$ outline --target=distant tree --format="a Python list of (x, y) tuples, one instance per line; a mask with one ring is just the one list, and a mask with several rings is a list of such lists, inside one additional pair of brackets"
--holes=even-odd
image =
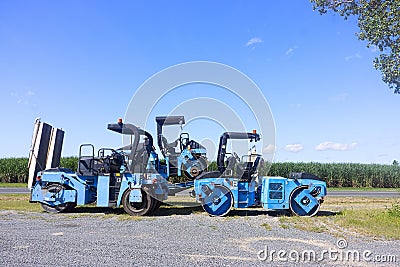
[(394, 160), (392, 164), (392, 165), (397, 166), (399, 166), (399, 162), (396, 160)]
[(313, 9), (319, 11), (322, 15), (330, 11), (337, 13), (346, 19), (354, 15), (358, 20), (358, 26), (360, 30), (357, 34), (359, 40), (364, 40), (368, 42), (367, 47), (375, 46), (380, 52), (380, 56), (374, 59), (374, 67), (382, 72), (382, 80), (393, 90), (395, 94), (400, 94), (400, 41), (399, 37), (400, 33), (400, 0), (310, 0), (313, 5)]

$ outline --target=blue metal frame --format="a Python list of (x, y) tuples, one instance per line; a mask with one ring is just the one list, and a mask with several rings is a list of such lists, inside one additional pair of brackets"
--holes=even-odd
[(233, 199), (233, 208), (246, 208), (260, 206), (266, 209), (281, 210), (285, 210), (290, 209), (291, 193), (298, 188), (304, 188), (292, 201), (297, 202), (296, 208), (304, 210), (302, 212), (307, 214), (321, 202), (326, 194), (326, 183), (322, 181), (311, 179), (295, 179), (280, 177), (261, 177), (262, 184), (257, 187), (255, 181), (241, 181), (237, 178), (228, 177), (226, 178), (207, 178), (195, 180), (194, 185), (196, 200), (211, 210), (211, 215), (216, 215), (212, 212), (219, 209), (222, 204), (227, 199), (222, 196), (218, 201), (214, 199), (221, 193), (213, 194), (212, 190), (220, 186), (224, 186), (231, 192)]
[(204, 197), (204, 193), (201, 186), (211, 186), (213, 189), (217, 185), (226, 187), (232, 193), (233, 199), (233, 208), (245, 208), (250, 207), (255, 205), (256, 194), (255, 185), (256, 185), (255, 181), (248, 182), (244, 181), (241, 181), (237, 178), (229, 177), (231, 178), (212, 178), (196, 179), (194, 182), (194, 188), (196, 196), (197, 201), (201, 202)]
[[(75, 174), (71, 173), (63, 172), (55, 172), (53, 171), (49, 172), (43, 171), (38, 173), (38, 177), (41, 177), (31, 189), (31, 201), (33, 202), (37, 201), (51, 206), (58, 205), (57, 203), (51, 200), (45, 199), (42, 190), (43, 189), (52, 184), (57, 184), (65, 186), (68, 189), (62, 191), (75, 191), (76, 193), (70, 195), (70, 197), (64, 199), (64, 202), (74, 202), (78, 205), (83, 205), (91, 203), (96, 199), (97, 177), (93, 177), (79, 176)], [(86, 181), (90, 180), (90, 184)], [(73, 195), (76, 197), (71, 197)]]
[[(263, 208), (268, 209), (290, 209), (290, 196), (293, 191), (294, 190), (299, 187), (311, 187), (313, 188), (317, 186), (321, 188), (321, 192), (315, 197), (311, 195), (309, 190), (304, 190), (302, 194), (309, 196), (309, 197), (313, 204), (315, 204), (326, 196), (326, 183), (322, 181), (310, 179), (295, 179), (280, 177), (263, 177), (262, 182), (261, 201)], [(279, 184), (281, 186), (279, 190), (277, 186)]]
[(178, 158), (178, 176), (182, 176), (182, 170), (181, 166), (184, 165), (188, 173), (190, 173), (191, 168), (197, 166), (198, 162), (198, 160), (192, 155), (195, 154), (199, 154), (206, 155), (206, 151), (207, 150), (198, 148), (196, 149), (184, 149), (181, 153)]
[[(52, 206), (63, 204), (67, 202), (72, 202), (78, 205), (84, 205), (96, 202), (96, 205), (100, 207), (110, 207), (109, 198), (110, 176), (106, 175), (92, 176), (80, 176), (72, 173), (49, 171), (43, 171), (38, 173), (39, 179), (31, 190), (31, 202), (40, 202)], [(122, 197), (126, 190), (131, 189), (140, 189), (147, 186), (154, 196), (161, 201), (166, 200), (168, 196), (168, 181), (162, 176), (158, 174), (142, 174), (136, 173), (134, 174), (126, 173), (121, 174), (121, 182), (116, 207), (121, 206)], [(43, 189), (52, 184), (57, 184), (66, 187), (55, 195), (48, 193), (44, 193)], [(140, 201), (141, 195), (140, 190), (132, 190), (131, 197), (134, 202)]]

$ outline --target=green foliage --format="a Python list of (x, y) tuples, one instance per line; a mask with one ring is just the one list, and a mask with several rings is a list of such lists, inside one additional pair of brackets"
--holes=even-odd
[(12, 183), (0, 182), (0, 187), (5, 188), (25, 188), (27, 187), (27, 183)]
[(392, 164), (392, 165), (397, 166), (399, 166), (399, 162), (396, 160), (394, 160)]
[(185, 175), (181, 176), (173, 176), (169, 177), (169, 182), (174, 183), (181, 183), (185, 182), (189, 180)]
[(400, 202), (395, 202), (397, 203), (393, 203), (391, 208), (388, 209), (388, 214), (391, 216), (396, 217), (400, 217)]
[[(315, 162), (305, 163), (300, 162), (296, 163), (292, 162), (278, 163), (267, 163), (260, 167), (258, 171), (260, 176), (274, 176), (289, 177), (290, 172), (307, 172), (324, 179), (327, 183), (328, 187), (333, 187), (378, 188), (400, 188), (400, 166), (391, 165), (371, 164), (347, 163), (319, 163)], [(188, 181), (187, 177), (172, 177), (169, 179), (172, 183)], [(217, 170), (217, 163), (215, 162), (209, 162), (208, 171), (213, 171)]]
[(400, 217), (394, 216), (382, 209), (370, 208), (360, 208), (358, 209), (347, 209), (343, 210), (342, 214), (332, 218), (335, 225), (339, 225), (342, 229), (344, 228), (362, 235), (375, 237), (382, 238), (400, 240), (400, 233), (399, 229), (400, 225)]
[[(286, 163), (266, 163), (259, 169), (259, 174), (262, 175), (289, 177), (290, 172), (306, 172), (311, 173), (325, 179), (329, 187), (364, 187), (387, 188), (400, 188), (400, 166), (396, 165), (363, 164), (353, 163), (318, 163), (314, 162), (306, 163), (299, 162), (299, 163), (288, 162)], [(4, 158), (0, 160), (0, 182), (15, 183), (27, 183), (28, 175), (28, 158)], [(61, 159), (60, 166), (76, 171), (77, 169), (78, 157), (65, 157)], [(171, 177), (170, 182), (183, 182), (189, 180), (185, 177)], [(213, 171), (217, 170), (217, 166), (216, 162), (209, 162), (208, 171)], [(268, 167), (270, 172), (267, 173)]]
[[(13, 183), (27, 183), (28, 179), (28, 158), (0, 158), (0, 182)], [(78, 159), (77, 157), (64, 157), (66, 158), (61, 158), (60, 165), (62, 167), (68, 168), (76, 172), (77, 167)]]
[(213, 161), (211, 162), (209, 162), (209, 164), (207, 168), (208, 171), (216, 171), (218, 170), (217, 163), (218, 162)]
[(62, 157), (60, 161), (60, 166), (66, 168), (70, 169), (74, 171), (78, 170), (77, 169), (78, 163), (78, 157)]
[(342, 16), (346, 19), (351, 16), (358, 17), (358, 24), (360, 31), (357, 38), (368, 42), (367, 47), (373, 46), (379, 49), (381, 53), (374, 61), (374, 67), (382, 72), (382, 80), (389, 85), (390, 88), (394, 90), (394, 93), (400, 94), (400, 22), (400, 0), (310, 0), (313, 5), (313, 10), (318, 10), (321, 14), (325, 14), (330, 10)]
[(6, 210), (23, 211), (38, 212), (42, 211), (42, 209), (39, 203), (29, 203), (29, 194), (0, 194), (0, 211)]
[(272, 164), (268, 174), (270, 176), (276, 176), (289, 177), (290, 172), (306, 172), (314, 174), (323, 179), (327, 182), (328, 187), (368, 187), (389, 188), (393, 187), (400, 188), (400, 166), (389, 165), (371, 164), (347, 163), (318, 163), (314, 162), (306, 163), (289, 163), (274, 163)]
[(15, 183), (25, 183), (27, 182), (28, 172), (28, 158), (4, 158), (0, 159), (0, 182)]
[(269, 231), (273, 229), (272, 228), (271, 225), (267, 223), (264, 223), (259, 226), (261, 226), (265, 228), (265, 229)]

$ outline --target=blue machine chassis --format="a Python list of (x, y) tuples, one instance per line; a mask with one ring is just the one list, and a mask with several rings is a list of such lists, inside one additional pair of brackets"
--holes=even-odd
[(318, 211), (319, 206), (327, 192), (326, 189), (326, 183), (322, 181), (311, 179), (295, 179), (280, 177), (261, 177), (261, 185), (257, 186), (255, 181), (242, 181), (237, 178), (207, 178), (195, 180), (195, 188), (196, 200), (201, 203), (204, 209), (212, 216), (222, 216), (227, 214), (231, 208), (237, 208), (262, 207), (269, 210), (290, 210), (298, 215), (305, 216), (313, 216)]
[[(143, 201), (143, 189), (154, 198), (160, 201), (168, 199), (168, 194), (194, 186), (196, 200), (201, 203), (205, 211), (212, 216), (224, 216), (233, 208), (239, 208), (262, 207), (269, 210), (290, 210), (297, 215), (306, 216), (312, 216), (316, 214), (322, 201), (327, 192), (325, 181), (310, 179), (296, 179), (280, 177), (262, 177), (260, 186), (254, 181), (243, 181), (237, 178), (228, 177), (224, 178), (207, 178), (197, 179), (192, 182), (171, 186), (164, 177), (158, 174), (145, 174), (116, 173), (114, 178), (110, 175), (88, 176), (81, 176), (65, 170), (61, 171), (50, 170), (40, 172), (36, 183), (31, 190), (31, 202), (38, 202), (53, 207), (67, 203), (72, 203), (76, 205), (83, 205), (94, 203), (99, 207), (120, 207), (124, 193), (129, 191), (129, 202), (138, 203)], [(112, 191), (113, 187), (110, 183), (112, 178), (118, 181), (117, 191)], [(59, 186), (58, 190), (45, 190), (53, 185)]]
[[(80, 176), (74, 173), (63, 170), (64, 171), (43, 171), (38, 174), (39, 178), (31, 190), (30, 202), (38, 202), (50, 206), (55, 206), (67, 203), (74, 203), (77, 205), (84, 205), (96, 202), (97, 207), (120, 207), (123, 194), (130, 189), (130, 202), (142, 202), (142, 191), (137, 189), (145, 188), (150, 193), (152, 197), (160, 201), (166, 200), (168, 196), (168, 181), (160, 175), (156, 174), (146, 175), (140, 174), (120, 173), (114, 174), (120, 185), (116, 187), (116, 191), (117, 198), (113, 199), (111, 195), (112, 191), (110, 188), (111, 175), (87, 176)], [(52, 185), (60, 186), (60, 190), (50, 192), (45, 189)]]

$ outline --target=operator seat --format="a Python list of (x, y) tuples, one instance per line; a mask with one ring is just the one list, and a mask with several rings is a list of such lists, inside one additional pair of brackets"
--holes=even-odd
[(171, 154), (175, 154), (176, 152), (175, 153), (175, 148), (176, 148), (178, 144), (178, 140), (173, 141), (175, 142), (168, 143), (167, 139), (163, 136), (162, 137), (162, 142), (164, 147), (167, 152), (167, 153)]
[(233, 176), (235, 173), (235, 166), (239, 165), (238, 164), (237, 160), (234, 156), (230, 156), (226, 161), (225, 164), (226, 168), (224, 173), (226, 177), (227, 176)]
[(138, 145), (137, 151), (135, 156), (133, 160), (134, 164), (134, 168), (133, 172), (136, 173), (144, 173), (147, 167), (148, 161), (150, 154), (150, 153), (153, 148), (151, 147), (147, 138), (145, 138), (145, 142)]
[(79, 158), (78, 165), (78, 174), (84, 176), (94, 176), (98, 174), (99, 165), (98, 158), (97, 158), (90, 156), (83, 156)]
[(244, 163), (243, 170), (243, 172), (240, 179), (246, 181), (250, 182), (252, 178), (252, 175), (256, 173), (261, 157), (259, 156), (258, 155), (254, 162), (249, 161), (249, 162)]

